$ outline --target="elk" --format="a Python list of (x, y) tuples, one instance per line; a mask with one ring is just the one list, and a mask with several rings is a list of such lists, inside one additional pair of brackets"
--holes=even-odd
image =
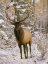
[[(25, 58), (28, 58), (28, 49), (27, 44), (29, 44), (30, 50), (30, 55), (31, 55), (31, 49), (32, 39), (32, 35), (30, 31), (26, 29), (23, 29), (21, 26), (21, 22), (17, 22), (13, 24), (15, 25), (14, 32), (15, 36), (17, 40), (18, 45), (20, 49), (21, 58), (22, 60), (22, 50), (21, 45), (23, 45), (24, 49)], [(26, 57), (26, 53), (27, 51), (27, 55)], [(30, 57), (31, 57), (31, 56), (30, 56)]]
[(16, 23), (15, 18), (13, 22), (10, 23), (12, 24), (16, 27), (14, 27), (14, 32), (18, 45), (20, 50), (21, 58), (22, 60), (22, 47), (21, 46), (23, 45), (24, 52), (26, 60), (28, 57), (28, 48), (27, 44), (29, 44), (30, 52), (30, 57), (32, 57), (31, 53), (31, 49), (32, 39), (32, 35), (30, 31), (26, 29), (21, 27), (21, 25), (24, 23), (21, 21), (24, 21), (27, 17), (28, 19), (28, 15), (22, 20), (19, 20), (19, 16), (18, 19), (19, 22), (17, 22)]

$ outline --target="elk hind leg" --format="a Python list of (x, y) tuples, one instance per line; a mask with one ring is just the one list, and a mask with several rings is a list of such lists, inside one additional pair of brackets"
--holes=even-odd
[(30, 58), (32, 58), (31, 49), (31, 43), (29, 41), (30, 52)]
[(27, 57), (28, 59), (28, 47), (26, 43), (26, 47)]

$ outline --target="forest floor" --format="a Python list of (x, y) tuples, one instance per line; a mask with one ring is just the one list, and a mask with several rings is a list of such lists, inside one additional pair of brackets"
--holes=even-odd
[[(27, 59), (24, 58), (24, 53), (23, 53), (23, 59), (20, 58), (20, 52), (19, 52), (19, 48), (17, 44), (15, 45), (10, 46), (10, 45), (5, 45), (4, 48), (0, 48), (0, 64), (48, 64), (48, 48), (42, 58), (42, 53), (39, 51), (37, 47), (37, 44), (36, 44), (37, 42), (45, 42), (45, 41), (48, 42), (48, 40), (46, 39), (46, 37), (43, 37), (44, 35), (42, 34), (42, 37), (39, 36), (38, 32), (35, 32), (35, 36), (32, 38), (33, 39), (33, 42), (36, 42), (32, 44), (32, 58), (30, 58), (30, 54), (29, 54), (29, 58)], [(40, 33), (41, 34), (41, 33)], [(41, 40), (42, 39), (42, 40)], [(29, 52), (28, 53), (29, 53)]]

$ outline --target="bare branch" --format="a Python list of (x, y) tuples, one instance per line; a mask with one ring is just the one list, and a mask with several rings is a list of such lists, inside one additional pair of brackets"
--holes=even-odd
[[(20, 15), (21, 20), (18, 21), (20, 22), (24, 21), (29, 17), (29, 13), (27, 9), (27, 13), (23, 14), (22, 17)], [(25, 18), (22, 18), (23, 17)]]

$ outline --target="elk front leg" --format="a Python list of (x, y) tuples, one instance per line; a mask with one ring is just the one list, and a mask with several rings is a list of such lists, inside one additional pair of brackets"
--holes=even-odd
[(24, 48), (25, 59), (27, 59), (26, 52), (27, 52), (26, 48), (26, 44), (25, 43)]
[(19, 45), (20, 50), (21, 60), (22, 58), (22, 49), (21, 45)]

